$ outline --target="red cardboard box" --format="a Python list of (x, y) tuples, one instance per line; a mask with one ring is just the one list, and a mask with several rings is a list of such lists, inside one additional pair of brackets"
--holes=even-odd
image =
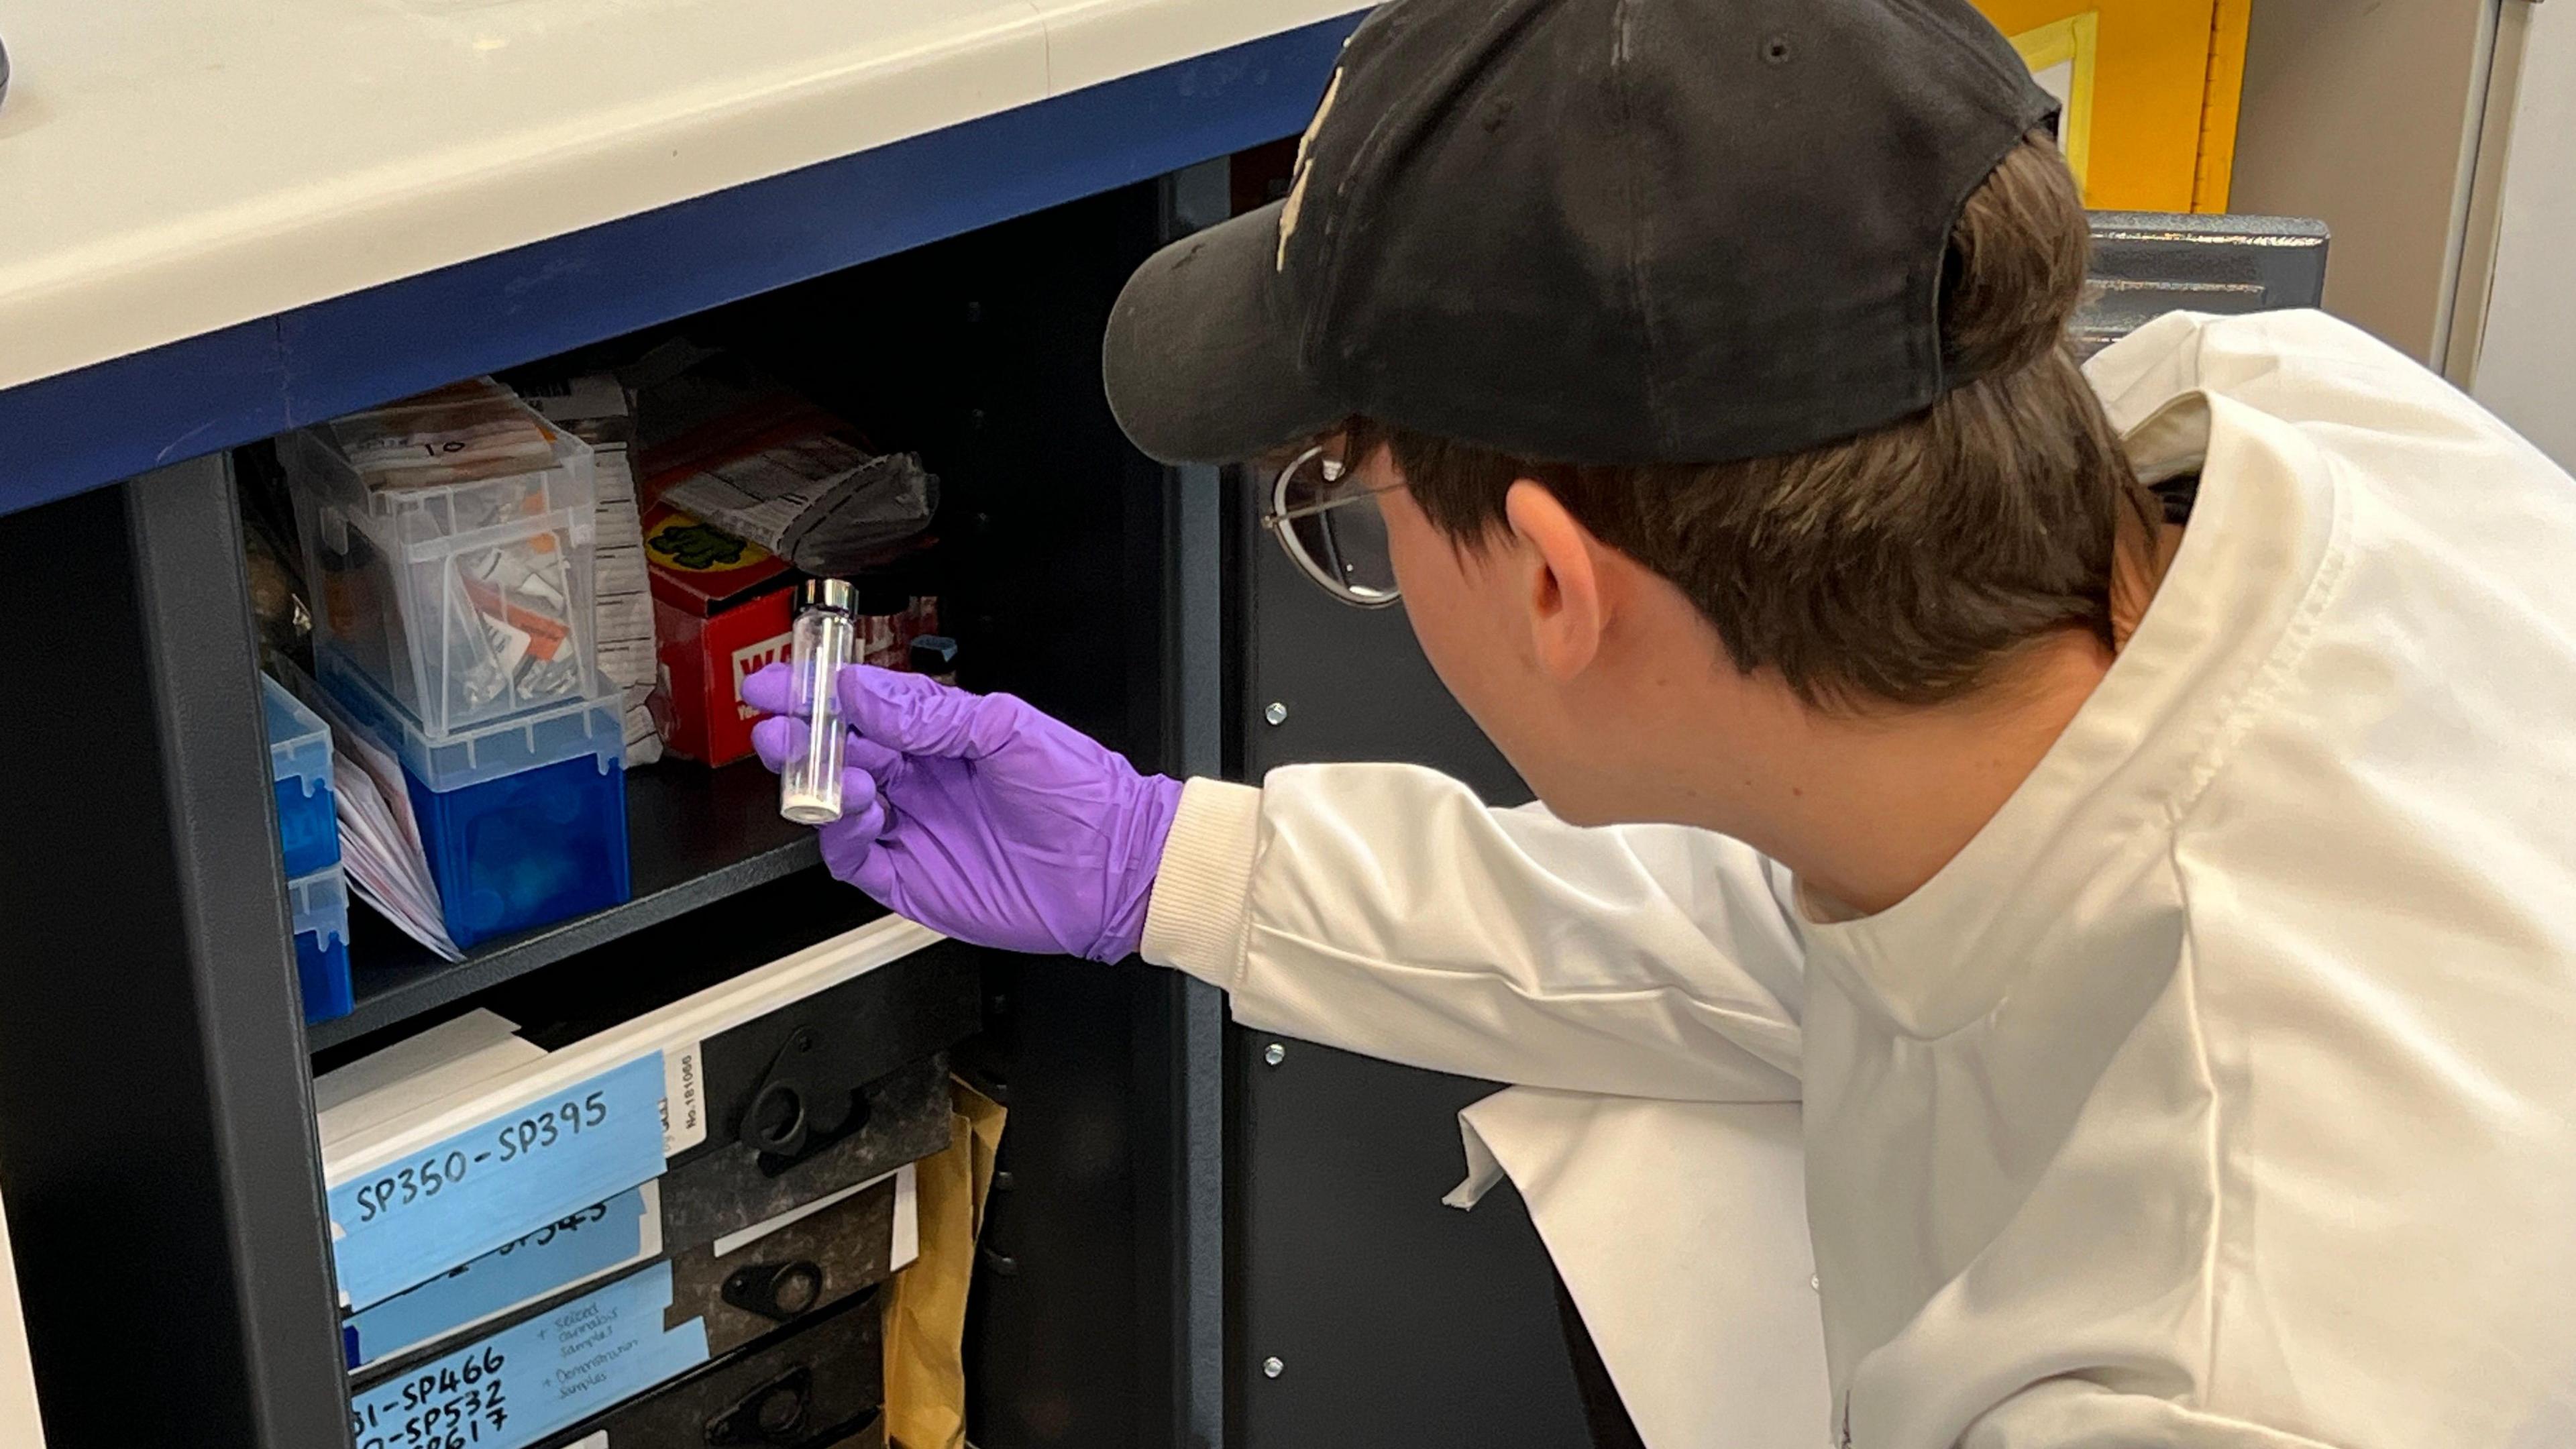
[(712, 765), (727, 764), (751, 755), (750, 729), (758, 715), (740, 702), (740, 684), (750, 673), (789, 654), (796, 574), (785, 560), (670, 507), (656, 503), (645, 511), (643, 528), (656, 627), (663, 705), (657, 719), (668, 751)]

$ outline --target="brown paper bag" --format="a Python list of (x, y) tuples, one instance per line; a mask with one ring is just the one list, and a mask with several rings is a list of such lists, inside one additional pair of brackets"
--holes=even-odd
[(948, 1148), (916, 1166), (919, 1256), (891, 1285), (885, 1329), (885, 1421), (889, 1442), (905, 1449), (965, 1449), (965, 1386), (962, 1344), (968, 1292), (1006, 1109), (952, 1078), (952, 1137)]

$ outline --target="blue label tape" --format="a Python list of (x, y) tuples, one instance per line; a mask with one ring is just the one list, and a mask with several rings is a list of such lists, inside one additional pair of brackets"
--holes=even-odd
[(677, 1328), (664, 1328), (672, 1297), (672, 1272), (665, 1261), (576, 1301), (353, 1396), (351, 1418), (356, 1449), (516, 1449), (624, 1401), (709, 1360), (703, 1319), (692, 1318)]
[(608, 1271), (641, 1260), (645, 1254), (646, 1191), (640, 1187), (559, 1220), (352, 1317), (343, 1328), (349, 1368), (353, 1370), (446, 1337), (467, 1326), (517, 1309)]
[(660, 1053), (653, 1053), (457, 1135), (329, 1192), (339, 1282), (353, 1309), (366, 1309), (519, 1237), (657, 1176), (665, 1169), (661, 1112), (665, 1073)]

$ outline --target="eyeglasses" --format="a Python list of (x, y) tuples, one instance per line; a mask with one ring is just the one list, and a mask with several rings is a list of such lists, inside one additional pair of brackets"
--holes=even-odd
[(1371, 499), (1376, 490), (1360, 486), (1357, 474), (1316, 446), (1301, 453), (1276, 476), (1271, 503), (1261, 519), (1301, 571), (1341, 602), (1369, 610), (1388, 607), (1400, 601), (1383, 517)]

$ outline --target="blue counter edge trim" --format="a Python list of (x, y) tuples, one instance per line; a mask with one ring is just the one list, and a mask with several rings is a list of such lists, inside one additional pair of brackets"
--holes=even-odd
[(1301, 132), (1359, 11), (942, 130), (0, 392), (0, 515), (393, 397), (555, 353)]

